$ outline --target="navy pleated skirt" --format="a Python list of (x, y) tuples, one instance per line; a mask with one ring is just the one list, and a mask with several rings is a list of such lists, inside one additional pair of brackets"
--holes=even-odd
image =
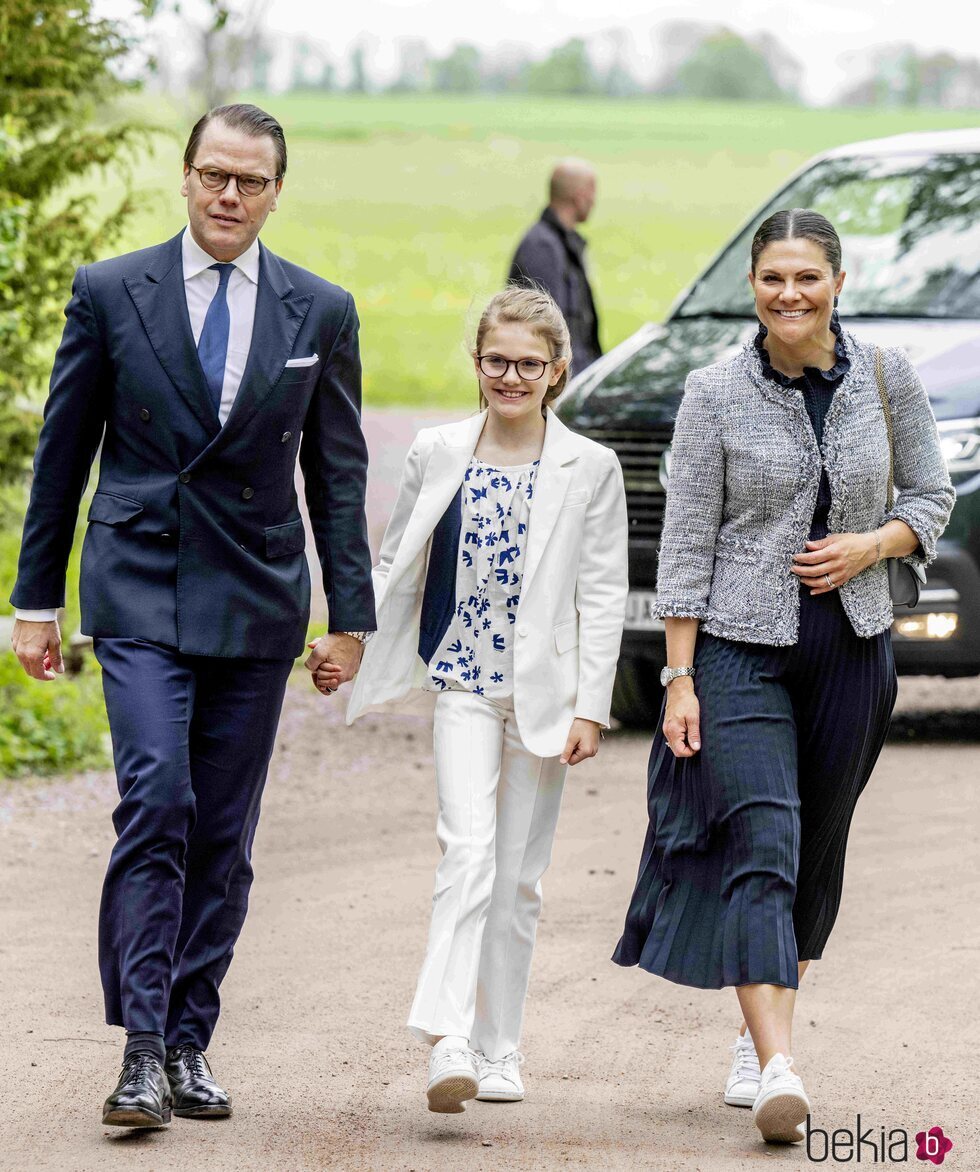
[(791, 648), (734, 642), (700, 632), (695, 652), (695, 686), (701, 708), (701, 751), (692, 758), (674, 758), (659, 728), (653, 743), (648, 772), (649, 827), (624, 931), (612, 959), (685, 985), (712, 989), (761, 982), (797, 988), (797, 961), (820, 958), (840, 905), (847, 837), (855, 806), (882, 748), (897, 689), (889, 631), (868, 639), (855, 635), (836, 591), (814, 597), (802, 588), (799, 641)]

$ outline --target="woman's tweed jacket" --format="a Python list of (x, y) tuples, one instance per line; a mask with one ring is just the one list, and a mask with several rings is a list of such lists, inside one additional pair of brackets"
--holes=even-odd
[[(875, 377), (875, 349), (846, 332), (842, 336), (852, 365), (837, 389), (825, 422), (821, 454), (798, 388), (784, 388), (764, 376), (758, 350), (750, 343), (729, 360), (690, 373), (674, 431), (664, 527), (659, 557), (656, 615), (664, 617), (694, 617), (708, 633), (732, 640), (790, 646), (799, 638), (799, 581), (790, 571), (794, 553), (805, 552), (823, 461), (833, 494), (829, 522), (831, 533), (871, 531), (892, 518), (906, 522), (919, 538), (921, 549), (904, 560), (926, 565), (935, 558), (937, 541), (949, 519), (954, 497), (927, 394), (903, 349), (884, 350), (885, 379), (893, 414), (895, 507), (887, 512), (888, 444), (886, 425)], [(893, 618), (884, 560), (839, 587), (842, 604), (857, 635), (870, 637), (888, 628)]]

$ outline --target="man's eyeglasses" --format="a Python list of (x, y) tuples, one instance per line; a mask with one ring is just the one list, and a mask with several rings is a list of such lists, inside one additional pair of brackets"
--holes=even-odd
[(214, 168), (199, 168), (191, 164), (187, 164), (190, 168), (198, 173), (202, 186), (207, 190), (215, 193), (224, 191), (231, 179), (235, 179), (238, 192), (244, 197), (255, 197), (263, 193), (268, 184), (277, 180), (278, 176), (270, 178), (256, 175), (234, 173)]
[(523, 358), (519, 360), (508, 360), (501, 356), (492, 354), (477, 356), (481, 372), (488, 377), (495, 378), (505, 377), (509, 369), (513, 365), (519, 378), (524, 381), (536, 381), (542, 377), (549, 363), (535, 358)]

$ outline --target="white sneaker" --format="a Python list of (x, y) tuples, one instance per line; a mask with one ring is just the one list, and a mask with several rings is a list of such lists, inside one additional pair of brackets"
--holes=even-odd
[(429, 1062), (429, 1079), (427, 1089), (428, 1109), (438, 1113), (459, 1113), (465, 1110), (464, 1102), (475, 1097), (479, 1088), (479, 1079), (475, 1057), (469, 1049), (467, 1038), (446, 1036), (433, 1046)]
[(738, 1036), (735, 1043), (730, 1047), (733, 1052), (733, 1058), (730, 1072), (725, 1087), (724, 1102), (729, 1105), (740, 1107), (752, 1107), (756, 1099), (759, 1087), (760, 1077), (759, 1059), (750, 1034), (746, 1031), (745, 1035)]
[(523, 1100), (525, 1092), (519, 1069), (525, 1060), (522, 1053), (515, 1051), (498, 1060), (491, 1061), (482, 1053), (476, 1054), (479, 1073), (479, 1090), (476, 1098), (481, 1101), (496, 1102), (518, 1102)]
[(794, 1143), (806, 1138), (801, 1126), (810, 1111), (810, 1104), (800, 1078), (790, 1071), (794, 1059), (776, 1053), (761, 1073), (759, 1089), (752, 1110), (753, 1120), (767, 1142)]

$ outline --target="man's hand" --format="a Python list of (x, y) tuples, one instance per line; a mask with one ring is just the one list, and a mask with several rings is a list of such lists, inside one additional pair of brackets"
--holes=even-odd
[(36, 622), (17, 619), (14, 624), (10, 644), (26, 673), (33, 678), (40, 680), (52, 680), (64, 672), (59, 625), (57, 621)]
[(573, 766), (586, 759), (596, 756), (599, 747), (600, 735), (600, 725), (596, 722), (582, 718), (575, 718), (572, 723), (566, 743), (560, 757), (560, 763)]
[(343, 682), (351, 681), (358, 671), (363, 651), (363, 643), (349, 635), (336, 633), (323, 635), (317, 642), (309, 644), (312, 652), (304, 664), (312, 674), (314, 686), (325, 695), (334, 694)]

